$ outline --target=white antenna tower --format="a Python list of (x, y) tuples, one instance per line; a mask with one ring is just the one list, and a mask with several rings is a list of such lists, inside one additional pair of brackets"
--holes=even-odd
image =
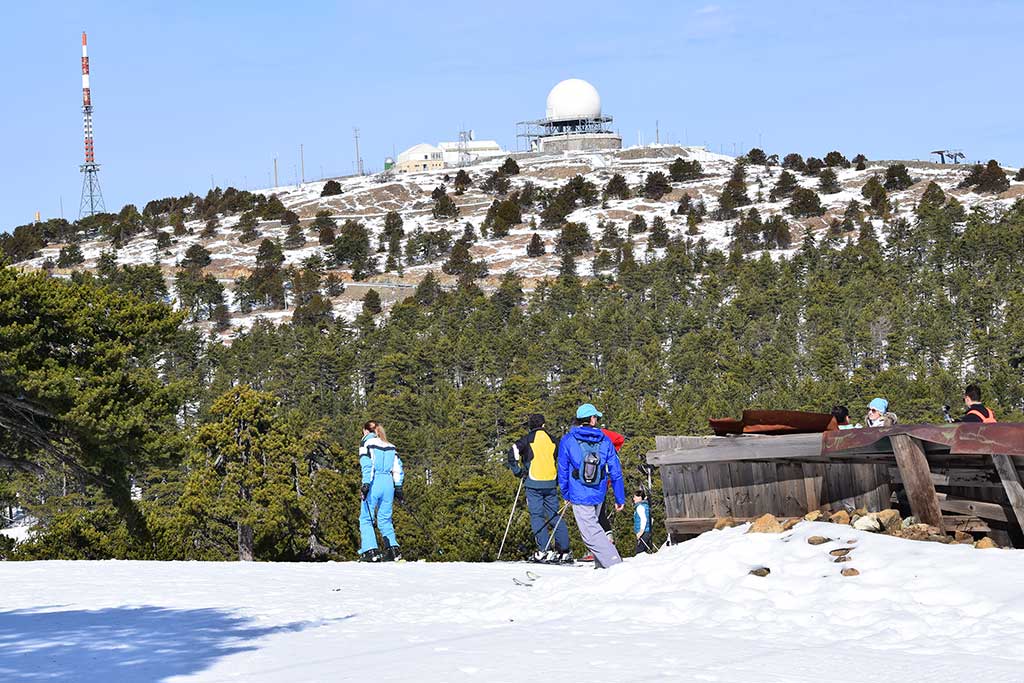
[(359, 128), (355, 126), (354, 131), (354, 135), (356, 155), (356, 160), (357, 174), (360, 176), (364, 175), (363, 161), (360, 155), (359, 144), (359, 139), (360, 135)]

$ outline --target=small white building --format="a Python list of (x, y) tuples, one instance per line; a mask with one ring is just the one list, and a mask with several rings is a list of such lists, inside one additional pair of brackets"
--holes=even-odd
[(441, 149), (426, 143), (420, 143), (400, 153), (395, 168), (398, 172), (412, 172), (433, 170), (443, 168), (444, 164), (444, 155)]
[(464, 163), (473, 163), (480, 160), (502, 156), (507, 154), (495, 140), (468, 140), (464, 142), (440, 142), (438, 146), (442, 152), (445, 166), (458, 166)]

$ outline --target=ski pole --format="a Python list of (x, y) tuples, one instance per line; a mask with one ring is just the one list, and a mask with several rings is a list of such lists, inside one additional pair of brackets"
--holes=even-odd
[(518, 502), (519, 497), (521, 493), (525, 479), (521, 478), (507, 524), (503, 536), (497, 556), (496, 561), (500, 561), (500, 559), (507, 536)]
[(549, 549), (552, 541), (555, 535), (555, 531), (558, 529), (560, 524), (561, 524), (564, 513), (570, 503), (566, 500), (559, 512), (558, 519), (555, 524), (554, 527), (549, 536), (549, 538), (544, 550), (546, 553)]

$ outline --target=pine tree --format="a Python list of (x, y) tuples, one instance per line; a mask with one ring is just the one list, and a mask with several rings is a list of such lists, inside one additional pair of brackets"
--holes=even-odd
[(698, 179), (703, 175), (703, 168), (699, 161), (695, 160), (690, 161), (686, 161), (678, 157), (669, 165), (669, 171), (670, 177), (673, 182), (683, 182)]
[(834, 194), (840, 192), (842, 188), (839, 184), (836, 173), (830, 168), (826, 168), (819, 174), (819, 183), (818, 187), (820, 192), (824, 194)]
[(282, 243), (285, 249), (297, 249), (303, 247), (306, 242), (305, 232), (300, 224), (297, 223), (290, 226)]
[(866, 165), (868, 160), (866, 156), (862, 154), (857, 154), (852, 160), (852, 162), (855, 166), (855, 170), (860, 171), (866, 170)]
[(334, 242), (336, 235), (336, 223), (329, 210), (324, 209), (317, 212), (313, 225), (313, 228), (317, 231), (318, 237), (318, 242), (320, 246), (330, 246)]
[(606, 184), (602, 194), (605, 199), (614, 198), (624, 200), (630, 198), (631, 195), (630, 190), (624, 176), (615, 172)]
[(730, 179), (725, 185), (719, 199), (719, 206), (715, 213), (715, 219), (720, 220), (726, 220), (736, 217), (738, 208), (751, 203), (746, 191), (746, 176), (743, 164), (738, 162), (734, 166)]
[(363, 311), (371, 315), (376, 315), (381, 313), (383, 309), (381, 299), (379, 294), (375, 289), (369, 288), (363, 298)]
[(188, 270), (200, 270), (211, 263), (211, 255), (209, 251), (200, 244), (192, 244), (186, 251), (179, 265)]
[(825, 165), (829, 167), (849, 168), (851, 164), (844, 155), (837, 151), (830, 151), (824, 158)]
[(84, 262), (84, 256), (79, 245), (74, 242), (61, 248), (56, 264), (60, 268), (70, 268)]
[(534, 258), (545, 255), (546, 250), (543, 241), (538, 233), (533, 233), (530, 242), (527, 247), (526, 252), (528, 257)]
[(507, 176), (518, 175), (520, 172), (519, 164), (511, 157), (507, 157), (498, 170), (503, 174)]
[(603, 221), (600, 225), (602, 233), (600, 239), (600, 246), (606, 249), (610, 249), (615, 250), (621, 247), (622, 238), (615, 223), (609, 220)]
[(647, 232), (648, 228), (647, 222), (645, 218), (642, 214), (635, 214), (628, 225), (628, 234), (638, 234)]
[(511, 187), (511, 183), (507, 175), (500, 170), (490, 172), (479, 188), (485, 192), (501, 196), (507, 195)]
[(654, 200), (660, 200), (663, 196), (671, 191), (671, 186), (665, 174), (659, 171), (654, 171), (647, 174), (643, 188), (643, 193), (646, 198)]
[(205, 238), (211, 238), (216, 236), (217, 229), (219, 228), (219, 220), (215, 217), (206, 221), (201, 236)]
[(568, 253), (574, 256), (578, 256), (593, 249), (590, 235), (585, 224), (569, 222), (563, 226), (556, 244), (556, 252), (561, 254)]
[(788, 223), (782, 215), (777, 214), (770, 217), (764, 222), (762, 232), (762, 238), (765, 249), (788, 249), (791, 245), (792, 241), (791, 232)]
[(886, 190), (877, 176), (873, 175), (866, 182), (862, 189), (861, 193), (864, 198), (868, 200), (871, 213), (875, 216), (884, 217), (888, 215), (890, 208), (888, 197)]
[(904, 164), (897, 163), (891, 165), (887, 168), (883, 185), (887, 191), (897, 191), (904, 190), (910, 187), (914, 182), (909, 175), (907, 168)]
[(649, 243), (652, 247), (659, 248), (663, 248), (667, 247), (669, 240), (669, 234), (664, 217), (657, 216), (653, 219)]
[(979, 177), (976, 190), (982, 193), (991, 193), (996, 194), (1001, 193), (1009, 189), (1010, 183), (1004, 171), (996, 160), (990, 160), (985, 167)]
[(806, 167), (804, 173), (811, 176), (817, 176), (825, 166), (824, 162), (822, 160), (815, 157), (807, 157), (805, 164)]
[(258, 220), (256, 214), (252, 211), (247, 211), (241, 214), (238, 224), (241, 229), (241, 232), (238, 238), (240, 242), (245, 243), (255, 241), (259, 235), (257, 229)]
[(1014, 181), (1019, 182), (1024, 182), (1024, 167), (1020, 167), (1014, 177)]
[(782, 162), (782, 168), (788, 170), (802, 173), (807, 171), (807, 166), (802, 156), (796, 153), (790, 153), (785, 156)]
[(748, 163), (759, 166), (766, 165), (768, 161), (766, 153), (761, 148), (753, 148), (745, 155)]
[(448, 218), (456, 218), (459, 214), (459, 209), (453, 201), (444, 190), (444, 186), (442, 185), (434, 191), (434, 195), (435, 202), (433, 207), (432, 214), (435, 219)]
[(775, 185), (769, 195), (770, 201), (774, 201), (791, 196), (794, 190), (798, 187), (798, 183), (796, 177), (790, 172), (783, 170), (780, 175)]
[(376, 260), (370, 254), (370, 239), (368, 230), (361, 222), (350, 219), (344, 223), (331, 248), (331, 253), (334, 263), (338, 265), (347, 265), (351, 268), (353, 280), (362, 280), (376, 272)]
[(455, 177), (453, 184), (457, 195), (460, 195), (464, 193), (466, 189), (472, 185), (472, 180), (468, 173), (463, 169), (459, 169)]
[(335, 180), (328, 180), (324, 186), (321, 193), (321, 197), (334, 196), (342, 193), (342, 189), (339, 182)]
[(796, 217), (802, 217), (819, 216), (824, 214), (824, 209), (821, 204), (820, 198), (814, 190), (801, 187), (794, 191), (789, 205), (785, 211)]

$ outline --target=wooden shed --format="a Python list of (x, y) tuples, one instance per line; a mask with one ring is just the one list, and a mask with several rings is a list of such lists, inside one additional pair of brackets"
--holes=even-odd
[(711, 529), (717, 518), (751, 519), (767, 512), (783, 518), (801, 516), (812, 510), (866, 509), (877, 510), (902, 505), (924, 522), (945, 528), (992, 534), (1000, 543), (1024, 547), (1024, 494), (1017, 468), (1024, 458), (1024, 424), (965, 424), (903, 426), (770, 435), (739, 432), (724, 436), (657, 436), (655, 450), (647, 453), (647, 463), (660, 467), (669, 536), (676, 540)]

